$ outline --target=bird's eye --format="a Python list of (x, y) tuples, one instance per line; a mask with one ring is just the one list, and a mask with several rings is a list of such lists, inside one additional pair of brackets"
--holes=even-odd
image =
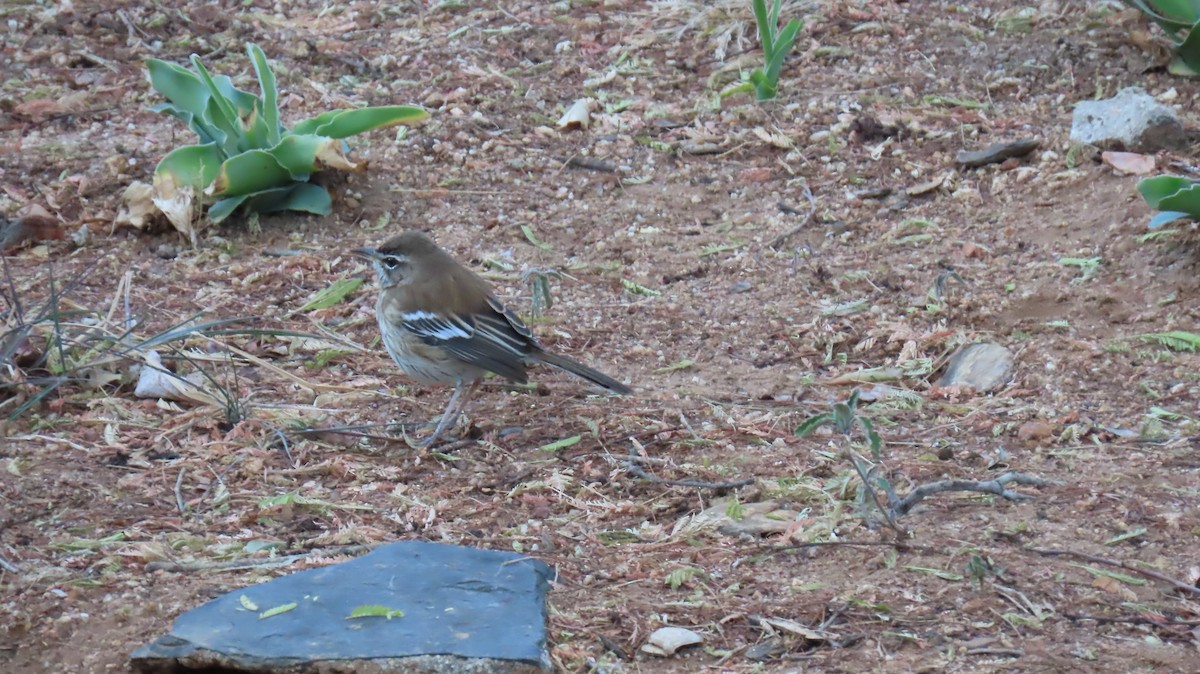
[(401, 264), (401, 260), (394, 256), (385, 256), (382, 260), (384, 266), (389, 270), (393, 270), (397, 268)]

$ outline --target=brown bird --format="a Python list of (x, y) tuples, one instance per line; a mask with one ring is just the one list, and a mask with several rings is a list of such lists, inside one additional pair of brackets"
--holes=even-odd
[(545, 350), (522, 321), (494, 296), (487, 282), (458, 263), (423, 233), (408, 230), (377, 248), (357, 248), (352, 253), (373, 263), (380, 289), (376, 304), (376, 315), (386, 349), (397, 366), (408, 376), (425, 384), (453, 384), (456, 388), (434, 432), (419, 444), (424, 447), (432, 444), (457, 420), (478, 383), (488, 371), (515, 382), (527, 383), (527, 366), (537, 363), (547, 363), (583, 378), (615, 394), (631, 394), (629, 386), (572, 359)]

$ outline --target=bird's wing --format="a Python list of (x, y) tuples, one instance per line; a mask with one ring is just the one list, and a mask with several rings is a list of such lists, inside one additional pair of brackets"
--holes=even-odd
[(468, 314), (451, 314), (418, 310), (404, 313), (401, 317), (404, 328), (418, 337), (427, 345), (438, 347), (462, 361), (521, 383), (527, 382), (525, 358), (538, 347), (527, 327), (494, 298), (489, 298), (486, 309)]

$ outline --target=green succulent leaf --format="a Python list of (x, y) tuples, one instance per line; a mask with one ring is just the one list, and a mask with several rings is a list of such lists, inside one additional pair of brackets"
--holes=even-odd
[(225, 132), (229, 137), (224, 145), (229, 154), (250, 149), (245, 143), (242, 131), (241, 119), (233, 103), (225, 95), (204, 66), (197, 55), (193, 54), (191, 58), (192, 63), (201, 80), (209, 90), (209, 101), (205, 108), (204, 113), (205, 120), (209, 121)]
[(259, 97), (249, 92), (237, 88), (229, 77), (224, 75), (217, 75), (212, 77), (213, 84), (220, 93), (222, 97), (230, 103), (237, 118), (244, 119), (256, 110), (261, 104)]
[(761, 101), (773, 99), (777, 94), (778, 79), (784, 62), (792, 48), (799, 30), (803, 27), (803, 21), (791, 19), (780, 32), (778, 24), (782, 0), (774, 0), (769, 10), (765, 0), (753, 0), (752, 6), (764, 55), (764, 66), (751, 73), (750, 77), (757, 99)]
[(1195, 77), (1200, 76), (1200, 72), (1193, 69), (1185, 63), (1179, 54), (1176, 54), (1168, 64), (1167, 69), (1168, 73), (1174, 75), (1182, 77)]
[(255, 193), (220, 199), (209, 208), (208, 217), (214, 223), (218, 223), (228, 218), (243, 204), (247, 211), (258, 213), (273, 213), (287, 210), (305, 212), (326, 216), (331, 210), (332, 202), (328, 191), (321, 186), (309, 183), (296, 183), (291, 185), (263, 190)]
[(238, 154), (226, 160), (221, 166), (217, 176), (209, 189), (210, 193), (223, 197), (228, 197), (252, 194), (275, 188), (284, 187), (295, 180), (292, 175), (269, 150), (255, 149)]
[(253, 195), (251, 200), (247, 203), (247, 208), (260, 213), (273, 213), (287, 210), (305, 212), (320, 215), (326, 215), (331, 212), (332, 202), (329, 192), (322, 186), (310, 183), (298, 183), (287, 187), (269, 190)]
[(370, 130), (404, 124), (415, 124), (428, 118), (430, 114), (419, 106), (384, 106), (326, 112), (318, 116), (298, 123), (291, 130), (291, 134), (312, 134), (334, 138), (345, 138)]
[(281, 135), (281, 129), (278, 106), (278, 93), (276, 79), (263, 51), (257, 44), (251, 43), (246, 47), (253, 64), (259, 83), (262, 95), (261, 104), (263, 113), (262, 118), (267, 129), (266, 144), (271, 147), (279, 143)]
[(223, 221), (229, 217), (232, 213), (250, 197), (250, 195), (239, 195), (239, 196), (221, 199), (212, 204), (209, 208), (207, 214), (210, 221), (215, 224)]
[(1189, 29), (1186, 38), (1177, 46), (1176, 51), (1179, 58), (1188, 68), (1193, 74), (1200, 73), (1200, 32), (1197, 28), (1200, 24), (1193, 24)]
[(146, 63), (152, 87), (159, 93), (173, 103), (176, 110), (185, 111), (194, 116), (201, 116), (206, 108), (209, 96), (208, 92), (202, 81), (193, 73), (178, 65), (152, 58), (147, 59)]
[(1169, 223), (1174, 221), (1191, 217), (1188, 213), (1173, 211), (1163, 211), (1152, 217), (1148, 224), (1148, 229), (1154, 230), (1160, 228)]
[(1166, 211), (1183, 212), (1194, 218), (1200, 219), (1200, 182), (1188, 185), (1188, 186), (1160, 199), (1158, 203), (1158, 209)]
[(1162, 175), (1141, 180), (1136, 187), (1150, 207), (1161, 208), (1162, 200), (1183, 190), (1193, 184), (1191, 180), (1177, 176)]
[(321, 186), (309, 183), (298, 183), (289, 186), (269, 189), (260, 192), (221, 199), (217, 201), (209, 208), (208, 217), (214, 223), (218, 223), (228, 218), (240, 206), (245, 205), (248, 211), (260, 213), (272, 213), (290, 210), (326, 215), (331, 211), (332, 202), (328, 191)]
[(327, 309), (341, 303), (349, 295), (354, 292), (366, 281), (362, 277), (340, 279), (318, 292), (304, 305), (298, 311), (303, 312)]
[(215, 99), (210, 97), (204, 114), (193, 121), (203, 125), (206, 130), (218, 143), (227, 158), (250, 148), (244, 143), (244, 133), (241, 128), (238, 120), (229, 118), (223, 113), (221, 104)]
[(148, 109), (153, 112), (165, 114), (172, 116), (182, 121), (186, 124), (191, 125), (194, 115), (190, 112), (172, 103), (167, 102), (157, 104), (149, 107)]
[(337, 142), (332, 139), (314, 135), (288, 135), (283, 138), (279, 144), (269, 150), (281, 166), (288, 170), (293, 179), (300, 181), (307, 180), (310, 174), (318, 169), (317, 160), (318, 155), (325, 146)]
[(265, 118), (256, 109), (251, 111), (248, 117), (243, 119), (243, 131), (247, 147), (260, 149), (263, 148), (269, 148), (276, 144), (270, 141), (271, 135), (269, 125)]
[(189, 185), (200, 192), (209, 186), (217, 176), (222, 162), (221, 152), (215, 144), (182, 146), (168, 153), (158, 164), (155, 170), (156, 175), (163, 174), (171, 176), (176, 185)]
[(1174, 34), (1181, 30), (1189, 29), (1200, 20), (1200, 4), (1192, 0), (1152, 0), (1148, 3), (1144, 0), (1125, 0), (1126, 4), (1139, 10), (1169, 33)]

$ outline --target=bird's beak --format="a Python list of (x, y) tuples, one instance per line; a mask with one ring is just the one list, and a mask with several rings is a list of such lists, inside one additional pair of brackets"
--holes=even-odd
[(353, 256), (369, 260), (375, 259), (377, 256), (377, 252), (374, 248), (368, 247), (359, 247), (350, 251)]

